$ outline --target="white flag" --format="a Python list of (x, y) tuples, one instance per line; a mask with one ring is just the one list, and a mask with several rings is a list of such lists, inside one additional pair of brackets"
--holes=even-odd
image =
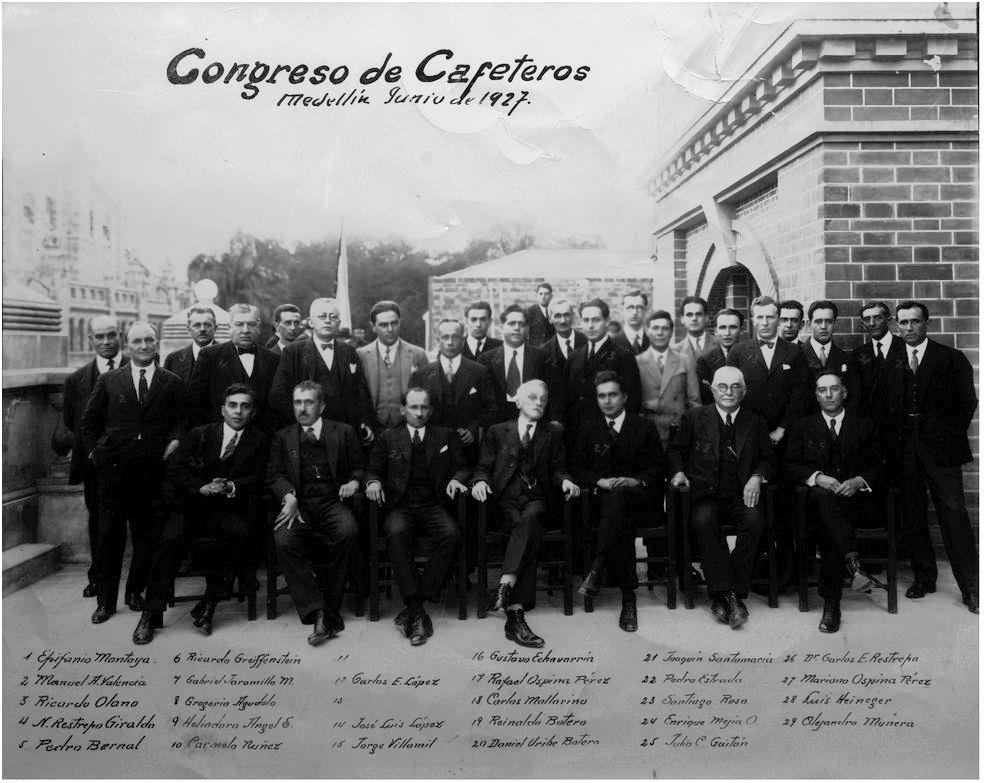
[(340, 328), (352, 329), (352, 324), (350, 302), (347, 252), (344, 237), (344, 231), (343, 226), (340, 230), (337, 281), (335, 300), (339, 309), (340, 319)]

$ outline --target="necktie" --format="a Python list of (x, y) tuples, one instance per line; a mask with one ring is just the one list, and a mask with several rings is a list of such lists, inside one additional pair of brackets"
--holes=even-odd
[(479, 340), (476, 344), (475, 356), (477, 357), (482, 351), (484, 342)]
[(918, 354), (918, 350), (913, 350), (911, 355), (910, 362), (910, 369), (914, 375), (917, 373), (919, 365)]
[(838, 438), (838, 434), (836, 428), (836, 419), (830, 417), (829, 424), (829, 429), (830, 435), (834, 442), (837, 442)]
[(146, 377), (146, 369), (139, 369), (138, 397), (139, 405), (143, 406), (148, 389), (148, 385)]
[(307, 427), (305, 430), (305, 438), (308, 442), (313, 443), (317, 443), (318, 441), (314, 431), (314, 427)]
[(882, 351), (882, 345), (879, 341), (875, 343), (876, 351), (876, 357), (879, 361), (884, 359), (884, 355)]
[(565, 352), (565, 357), (570, 355), (570, 353), (572, 349), (572, 347), (570, 339), (566, 339), (565, 342), (566, 349)]
[(422, 444), (422, 440), (420, 434), (420, 429), (414, 429), (413, 439), (412, 440), (412, 444), (414, 448), (419, 448)]
[(531, 432), (533, 428), (533, 424), (529, 422), (526, 426), (526, 430), (524, 435), (522, 439), (522, 444), (524, 447), (528, 447), (531, 441)]
[(827, 357), (826, 350), (825, 346), (821, 346), (820, 351), (819, 359), (822, 366), (825, 367), (826, 365)]
[(446, 365), (445, 369), (445, 373), (448, 383), (452, 383), (454, 378), (454, 370), (453, 363), (449, 361)]
[(321, 347), (322, 351), (333, 351), (334, 345), (333, 341), (329, 343), (321, 343)]
[(391, 348), (387, 345), (384, 358), (384, 362), (386, 367), (390, 367), (392, 364)]
[(240, 433), (236, 431), (223, 450), (220, 456), (220, 461), (225, 461), (230, 457), (235, 449), (239, 439)]
[(596, 341), (590, 341), (589, 343), (588, 360), (592, 359), (595, 355), (596, 351)]
[(115, 366), (115, 362), (114, 358), (109, 358), (107, 364), (108, 370), (113, 370)]
[(774, 348), (775, 344), (775, 342), (760, 341), (760, 346), (763, 347), (767, 347), (770, 349)]
[(506, 378), (506, 391), (508, 396), (514, 396), (521, 383), (521, 377), (516, 358), (516, 352), (512, 351), (511, 358), (508, 367)]
[(696, 353), (700, 354), (702, 351), (702, 337), (698, 337), (695, 341)]
[(728, 413), (725, 420), (725, 431), (727, 448), (733, 453), (735, 452), (735, 432), (732, 415)]
[(657, 352), (656, 357), (658, 366), (661, 371), (664, 367), (664, 354), (660, 352)]
[(607, 423), (609, 435), (613, 438), (617, 437), (618, 433), (615, 427), (615, 419), (608, 419)]
[(642, 342), (640, 337), (637, 334), (634, 341), (634, 348), (636, 353), (640, 352), (642, 348)]

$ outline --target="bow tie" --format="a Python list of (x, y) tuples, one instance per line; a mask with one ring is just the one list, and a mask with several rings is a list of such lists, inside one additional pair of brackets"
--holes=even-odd
[(249, 348), (241, 348), (237, 347), (237, 351), (239, 355), (249, 354), (254, 356), (256, 353), (256, 347), (254, 346)]
[(329, 343), (321, 343), (321, 350), (333, 350), (334, 346), (334, 342), (333, 341)]
[(769, 349), (773, 349), (775, 345), (775, 342), (760, 341), (760, 346), (763, 347), (768, 347)]

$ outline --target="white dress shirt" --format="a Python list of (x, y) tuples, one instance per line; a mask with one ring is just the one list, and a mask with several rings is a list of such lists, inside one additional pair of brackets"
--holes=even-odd
[(255, 353), (243, 353), (239, 355), (239, 359), (248, 377), (252, 376), (255, 361)]
[(521, 442), (525, 435), (527, 426), (532, 424), (532, 429), (530, 429), (529, 433), (531, 440), (535, 435), (538, 422), (531, 419), (521, 413), (518, 417), (517, 423), (519, 436)]
[(560, 350), (565, 359), (569, 359), (569, 353), (567, 345), (569, 340), (570, 346), (570, 350), (573, 351), (575, 344), (575, 335), (573, 331), (566, 337), (562, 337), (559, 333), (555, 335), (555, 339), (557, 340)]
[[(520, 384), (524, 383), (523, 373), (525, 350), (525, 344), (515, 349), (503, 343), (503, 353), (505, 376), (508, 377), (509, 366), (514, 353), (516, 360), (520, 375)], [(512, 401), (516, 400), (515, 395), (511, 396), (507, 394), (507, 400)]]
[(893, 339), (894, 337), (891, 332), (887, 332), (884, 337), (879, 340), (872, 340), (872, 347), (874, 355), (877, 357), (879, 352), (875, 344), (879, 344), (881, 347), (881, 352), (882, 358), (887, 358), (889, 352), (891, 348)]
[(319, 417), (312, 425), (302, 426), (302, 431), (306, 433), (308, 429), (313, 429), (313, 434), (316, 439), (320, 440), (323, 426), (323, 420)]
[(466, 340), (472, 355), (477, 357), (479, 354), (479, 347), (484, 344), (485, 340), (484, 339), (480, 342), (471, 336), (467, 336)]
[(450, 377), (456, 374), (460, 366), (461, 358), (460, 354), (452, 359), (449, 359), (444, 356), (440, 356), (441, 367), (446, 377)]
[(628, 340), (629, 344), (634, 347), (637, 336), (641, 345), (644, 341), (645, 334), (643, 330), (637, 330), (627, 325), (623, 324), (623, 332)]
[(607, 428), (610, 422), (616, 433), (620, 434), (626, 416), (626, 412), (624, 409), (618, 416), (613, 419), (605, 416), (605, 422)]
[[(335, 339), (326, 342), (314, 336), (313, 341), (317, 350), (323, 359), (330, 371), (333, 367)], [(332, 346), (332, 349), (328, 350), (321, 349), (323, 344), (328, 344)]]
[(139, 367), (131, 361), (130, 365), (132, 378), (135, 390), (139, 400), (139, 391), (140, 371), (145, 370), (145, 376), (148, 389), (150, 388), (156, 368), (156, 363), (152, 362), (147, 367)]
[[(821, 344), (812, 337), (811, 336), (809, 342), (813, 349), (816, 356), (820, 358), (825, 368), (829, 360), (830, 352), (833, 346), (832, 341), (826, 344)], [(823, 352), (823, 358), (821, 358), (821, 349)]]
[(916, 354), (918, 364), (921, 365), (925, 357), (928, 340), (924, 338), (924, 340), (916, 346), (906, 346), (908, 363), (911, 367), (913, 354)]
[(759, 347), (766, 365), (771, 371), (771, 367), (773, 360), (776, 346), (779, 340), (778, 336), (767, 341), (773, 343), (773, 347), (770, 348), (766, 345), (762, 344), (761, 338), (757, 338)]
[[(109, 360), (96, 355), (96, 361), (98, 374), (103, 374), (109, 370), (109, 365), (108, 367)], [(123, 360), (122, 350), (112, 357), (113, 363), (113, 369), (119, 369)]]

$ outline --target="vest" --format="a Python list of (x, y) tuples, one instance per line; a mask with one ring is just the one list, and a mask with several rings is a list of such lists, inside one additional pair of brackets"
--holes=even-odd
[(307, 441), (302, 430), (300, 448), (300, 498), (330, 497), (337, 495), (338, 487), (332, 474), (323, 442), (314, 444)]
[(414, 446), (411, 438), (410, 474), (408, 481), (407, 498), (409, 505), (426, 505), (435, 501), (426, 460), (426, 450), (423, 441), (420, 446)]
[(718, 495), (731, 498), (740, 495), (740, 482), (738, 474), (738, 464), (737, 455), (730, 450), (726, 428), (723, 421), (719, 424), (719, 451), (718, 474)]
[(386, 366), (381, 357), (378, 363), (378, 397), (375, 404), (377, 418), (385, 427), (391, 427), (403, 423), (403, 418), (400, 412), (402, 391), (400, 365), (398, 361), (399, 352), (395, 350), (390, 354), (393, 360), (390, 366)]

